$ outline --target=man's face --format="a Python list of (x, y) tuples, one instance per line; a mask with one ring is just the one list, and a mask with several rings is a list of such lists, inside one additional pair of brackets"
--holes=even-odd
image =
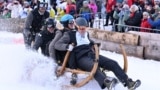
[(84, 34), (86, 32), (86, 28), (88, 27), (84, 26), (78, 26), (78, 32), (82, 34)]
[(70, 29), (74, 29), (75, 28), (74, 19), (71, 19), (70, 21), (69, 19), (68, 26)]
[(40, 3), (39, 6), (39, 11), (41, 12), (45, 12), (47, 8), (47, 3)]
[(47, 29), (50, 33), (54, 33), (54, 27), (50, 25), (49, 26), (48, 24)]

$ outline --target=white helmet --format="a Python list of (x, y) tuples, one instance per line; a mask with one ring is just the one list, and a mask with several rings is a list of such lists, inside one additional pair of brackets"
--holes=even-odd
[(38, 7), (38, 8), (42, 7), (46, 7), (47, 9), (48, 5), (48, 0), (39, 0)]

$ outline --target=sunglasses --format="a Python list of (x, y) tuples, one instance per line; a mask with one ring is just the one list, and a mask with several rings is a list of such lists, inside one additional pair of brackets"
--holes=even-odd
[(70, 19), (68, 23), (70, 24), (74, 24), (74, 19), (71, 19), (71, 21)]

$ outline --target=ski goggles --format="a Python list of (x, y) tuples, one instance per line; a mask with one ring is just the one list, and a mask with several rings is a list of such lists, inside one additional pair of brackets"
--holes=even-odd
[(52, 28), (50, 27), (54, 28), (54, 25), (50, 24), (46, 26), (49, 28)]
[(46, 7), (47, 9), (48, 3), (41, 3), (40, 2), (39, 7), (43, 8), (41, 7)]
[(70, 24), (74, 24), (74, 19), (70, 19), (68, 23)]

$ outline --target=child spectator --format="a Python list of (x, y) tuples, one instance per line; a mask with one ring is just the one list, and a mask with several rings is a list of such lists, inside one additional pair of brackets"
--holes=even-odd
[(80, 15), (81, 16), (87, 20), (88, 24), (89, 27), (89, 23), (92, 17), (91, 16), (92, 11), (91, 10), (88, 5), (88, 1), (83, 1), (83, 5), (82, 8), (81, 8), (79, 13)]
[(90, 23), (90, 27), (94, 27), (93, 26), (95, 15), (97, 12), (97, 6), (95, 2), (95, 0), (90, 0), (90, 1), (89, 5), (88, 5), (91, 10), (92, 14), (91, 13), (92, 17)]
[(141, 27), (140, 31), (143, 32), (150, 32), (150, 30), (148, 29), (143, 29), (146, 28), (151, 28), (151, 26), (148, 21), (149, 13), (147, 12), (143, 12), (143, 18), (141, 22), (141, 26), (139, 27)]
[(66, 14), (69, 14), (75, 17), (76, 13), (76, 7), (75, 3), (71, 0), (69, 0), (67, 1)]

